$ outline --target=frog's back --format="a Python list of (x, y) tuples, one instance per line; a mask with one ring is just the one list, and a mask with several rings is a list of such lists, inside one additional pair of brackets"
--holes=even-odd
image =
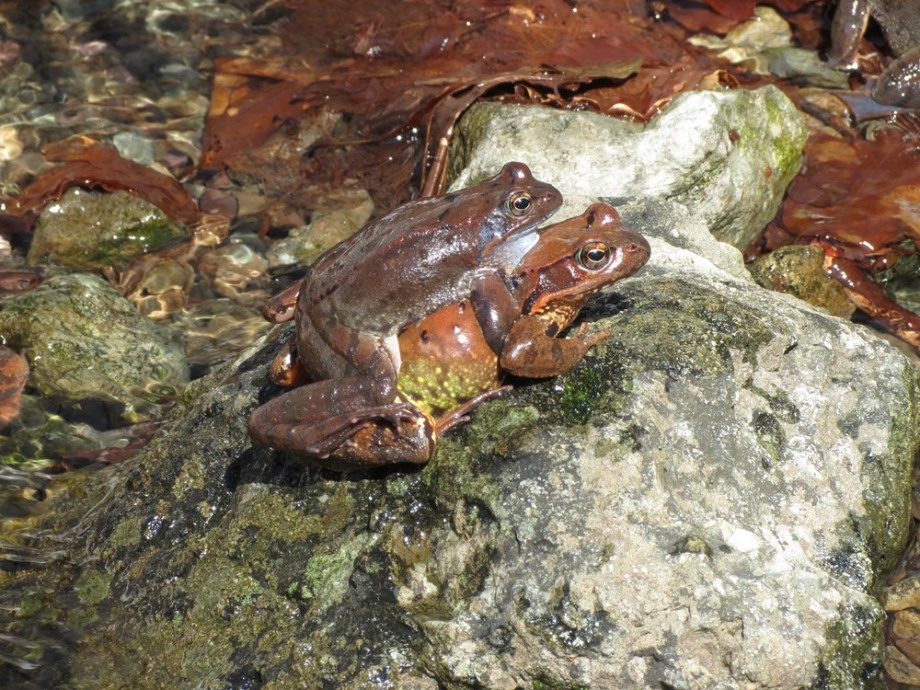
[(484, 255), (507, 238), (534, 228), (560, 206), (562, 197), (554, 187), (534, 179), (524, 164), (508, 163), (499, 174), (476, 185), (451, 194), (410, 202), (372, 223), (322, 256), (313, 267), (306, 288), (307, 309), (319, 311), (352, 329), (392, 335), (401, 327), (447, 304), (466, 298), (481, 267)]
[(308, 283), (308, 298), (314, 305), (330, 299), (334, 303), (337, 314), (343, 317), (356, 309), (372, 312), (397, 309), (399, 304), (405, 304), (409, 310), (415, 294), (423, 292), (432, 281), (448, 283), (461, 279), (458, 274), (476, 267), (476, 242), (469, 242), (468, 227), (455, 222), (445, 198), (432, 198), (415, 202), (397, 209), (367, 226), (326, 253), (312, 267)]

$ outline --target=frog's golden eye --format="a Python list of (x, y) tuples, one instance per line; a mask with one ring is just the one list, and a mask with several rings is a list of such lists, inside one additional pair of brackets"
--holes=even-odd
[(579, 248), (576, 257), (578, 264), (588, 270), (596, 271), (602, 269), (608, 265), (611, 259), (612, 254), (608, 245), (599, 241), (591, 241)]
[(515, 216), (521, 216), (528, 212), (532, 205), (532, 197), (526, 192), (517, 192), (509, 197), (506, 203), (507, 208), (510, 213)]

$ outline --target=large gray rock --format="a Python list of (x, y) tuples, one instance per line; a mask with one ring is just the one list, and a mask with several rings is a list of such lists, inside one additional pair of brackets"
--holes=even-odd
[(804, 117), (779, 90), (771, 86), (752, 91), (691, 92), (679, 95), (647, 126), (592, 113), (573, 113), (531, 106), (508, 107), (497, 104), (477, 104), (465, 114), (453, 149), (456, 174), (453, 188), (464, 187), (493, 173), (495, 160), (520, 160), (529, 165), (537, 178), (557, 185), (567, 202), (559, 216), (581, 212), (583, 198), (600, 198), (624, 209), (662, 206), (669, 213), (704, 224), (717, 239), (744, 250), (776, 213), (787, 185), (800, 169), (807, 132)]
[[(442, 688), (856, 688), (878, 686), (883, 611), (870, 593), (901, 550), (908, 530), (911, 463), (920, 443), (917, 374), (905, 357), (863, 328), (818, 312), (793, 298), (764, 291), (740, 273), (737, 251), (710, 240), (710, 253), (724, 268), (691, 249), (705, 245), (708, 214), (671, 226), (689, 211), (660, 211), (662, 200), (635, 214), (653, 243), (653, 258), (644, 271), (594, 301), (585, 316), (614, 332), (569, 375), (523, 387), (476, 410), (472, 422), (444, 436), (434, 460), (423, 469), (344, 476), (308, 469), (297, 458), (251, 446), (244, 426), (256, 401), (278, 392), (266, 383), (266, 367), (281, 344), (283, 328), (189, 390), (164, 432), (134, 461), (47, 494), (43, 533), (23, 532), (17, 523), (0, 525), (2, 540), (47, 554), (79, 523), (79, 539), (66, 545), (67, 566), (0, 574), (0, 610), (33, 611), (4, 627), (15, 637), (28, 630), (61, 635), (48, 621), (61, 621), (82, 640), (74, 650), (48, 645), (41, 658), (55, 661), (50, 681), (94, 688), (228, 687), (437, 689)], [(541, 171), (539, 137), (514, 155)], [(478, 150), (472, 153), (486, 170), (501, 167)]]

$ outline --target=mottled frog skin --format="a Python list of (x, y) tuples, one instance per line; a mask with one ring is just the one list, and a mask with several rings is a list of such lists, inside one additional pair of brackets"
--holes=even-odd
[(416, 425), (417, 411), (411, 404), (396, 400), (396, 383), (401, 363), (397, 333), (406, 325), (463, 298), (489, 294), (502, 284), (501, 275), (519, 260), (519, 253), (528, 244), (520, 238), (539, 232), (535, 228), (561, 206), (561, 195), (553, 186), (535, 179), (522, 163), (507, 163), (500, 173), (460, 192), (408, 203), (383, 217), (320, 256), (300, 285), (281, 294), (267, 306), (265, 312), (273, 322), (297, 319), (296, 346), (301, 365), (313, 383), (299, 387), (256, 409), (248, 421), (251, 435), (262, 444), (318, 458), (325, 457), (363, 426), (382, 420), (398, 430)]

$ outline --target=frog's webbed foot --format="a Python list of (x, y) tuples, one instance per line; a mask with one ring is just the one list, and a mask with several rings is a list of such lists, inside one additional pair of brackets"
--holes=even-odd
[[(326, 463), (339, 469), (349, 469), (380, 466), (389, 464), (406, 463), (423, 464), (429, 461), (434, 452), (436, 444), (436, 433), (433, 419), (418, 408), (410, 405), (404, 411), (409, 414), (398, 414), (399, 420), (394, 424), (379, 419), (370, 421), (329, 454)], [(385, 416), (394, 410), (387, 410)]]
[(435, 432), (439, 435), (455, 427), (470, 420), (469, 413), (483, 402), (499, 396), (511, 390), (513, 386), (507, 385), (503, 385), (480, 394), (440, 416), (435, 423)]

